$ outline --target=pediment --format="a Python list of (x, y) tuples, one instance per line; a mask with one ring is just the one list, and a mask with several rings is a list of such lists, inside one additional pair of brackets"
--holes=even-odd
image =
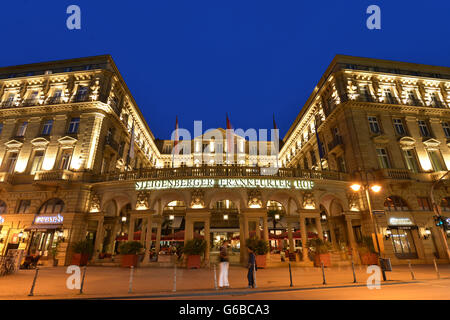
[(377, 136), (372, 138), (373, 142), (379, 144), (385, 144), (389, 142), (389, 137), (386, 135), (379, 135)]
[(16, 140), (11, 140), (7, 142), (6, 141), (5, 145), (7, 149), (13, 149), (15, 150), (21, 148), (21, 147), (23, 144), (23, 143)]
[(406, 137), (402, 137), (399, 141), (400, 145), (403, 147), (413, 147), (415, 145), (416, 141), (414, 138), (407, 136)]
[(49, 143), (50, 142), (46, 139), (41, 137), (39, 137), (32, 140), (31, 143), (34, 147), (46, 147)]
[(429, 139), (423, 142), (424, 145), (428, 148), (437, 148), (441, 143), (441, 142), (435, 139), (431, 138), (432, 139)]
[(58, 140), (58, 141), (61, 145), (70, 146), (74, 145), (77, 141), (78, 140), (74, 138), (69, 136), (65, 136), (59, 139)]

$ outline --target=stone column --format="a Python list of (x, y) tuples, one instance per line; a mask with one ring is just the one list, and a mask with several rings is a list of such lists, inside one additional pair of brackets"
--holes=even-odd
[(294, 253), (294, 242), (292, 232), (292, 226), (291, 222), (287, 222), (288, 233), (289, 251), (290, 253)]
[(205, 263), (209, 264), (210, 246), (210, 218), (208, 217), (204, 222), (205, 236), (206, 244), (207, 242), (205, 253)]
[(147, 222), (146, 239), (145, 249), (144, 262), (149, 262), (149, 259), (152, 241), (152, 217), (150, 213), (147, 218)]
[(249, 237), (249, 221), (247, 216), (245, 214), (244, 217), (244, 238), (243, 240), (245, 244), (245, 242)]
[(240, 231), (240, 259), (241, 263), (245, 263), (246, 253), (247, 249), (246, 248), (245, 241), (244, 218), (242, 214), (242, 212), (239, 217)]
[(316, 228), (318, 233), (318, 237), (322, 240), (324, 240), (323, 231), (322, 227), (321, 220), (320, 216), (315, 218)]
[(156, 254), (158, 257), (160, 249), (161, 233), (161, 221), (158, 221), (157, 226), (157, 230), (156, 239), (155, 248)]
[(129, 227), (128, 234), (128, 241), (133, 241), (134, 239), (134, 231), (135, 223), (135, 219), (134, 217), (130, 215)]
[(94, 254), (92, 258), (92, 262), (93, 261), (97, 258), (98, 258), (98, 253), (99, 255), (101, 249), (101, 245), (103, 242), (103, 235), (104, 237), (103, 226), (104, 218), (105, 217), (101, 216), (98, 221), (97, 229), (96, 233), (96, 237), (94, 247)]
[(308, 253), (307, 240), (308, 242), (307, 234), (305, 217), (301, 216), (300, 217), (300, 228), (302, 240), (302, 247), (303, 261), (308, 261)]
[(268, 223), (267, 215), (266, 215), (264, 216), (263, 217), (263, 238), (265, 241), (269, 241)]
[(352, 223), (352, 218), (346, 216), (345, 218), (346, 222), (348, 237), (349, 241), (352, 251), (353, 258), (355, 262), (359, 262), (359, 256), (353, 230)]

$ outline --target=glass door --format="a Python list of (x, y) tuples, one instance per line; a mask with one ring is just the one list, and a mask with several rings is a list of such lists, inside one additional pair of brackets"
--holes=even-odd
[(418, 257), (412, 234), (412, 229), (391, 228), (391, 232), (392, 232), (391, 236), (396, 257), (400, 259), (414, 259)]

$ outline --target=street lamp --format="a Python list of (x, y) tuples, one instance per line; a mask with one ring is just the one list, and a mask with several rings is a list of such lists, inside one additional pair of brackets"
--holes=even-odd
[(366, 198), (371, 221), (373, 227), (373, 231), (375, 236), (378, 253), (378, 256), (380, 263), (382, 273), (383, 281), (386, 281), (386, 277), (384, 268), (382, 263), (381, 262), (381, 248), (379, 243), (376, 222), (373, 216), (371, 200), (370, 199), (370, 194), (369, 190), (370, 190), (375, 193), (377, 193), (381, 191), (382, 187), (378, 184), (374, 184), (370, 185), (367, 178), (367, 172), (366, 175), (366, 184), (364, 185), (357, 183), (352, 184), (350, 187), (354, 192), (357, 192), (362, 189), (365, 193)]
[[(433, 183), (431, 188), (430, 191), (430, 196), (432, 204), (433, 210), (437, 217), (442, 221), (442, 218), (440, 212), (440, 208), (436, 203), (434, 197), (433, 191), (436, 185), (441, 181), (449, 174), (450, 174), (450, 170), (445, 173), (441, 177)], [(444, 231), (444, 225), (441, 226), (443, 227), (438, 228), (445, 248), (446, 248), (447, 257), (450, 261), (450, 250), (448, 246), (447, 239), (446, 235)]]

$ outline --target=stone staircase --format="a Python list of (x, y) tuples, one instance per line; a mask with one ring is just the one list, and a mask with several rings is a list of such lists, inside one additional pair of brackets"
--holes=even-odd
[(332, 267), (349, 266), (351, 265), (351, 261), (349, 257), (345, 257), (345, 259), (340, 252), (331, 252), (330, 254), (330, 258)]

